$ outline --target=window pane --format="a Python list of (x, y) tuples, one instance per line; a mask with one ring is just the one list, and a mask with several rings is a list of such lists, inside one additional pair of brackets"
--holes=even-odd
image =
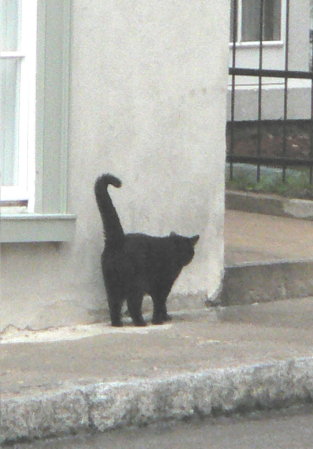
[(281, 0), (266, 0), (264, 6), (264, 21), (265, 25), (263, 31), (265, 40), (279, 40), (281, 37)]
[(16, 184), (18, 140), (18, 122), (19, 100), (19, 74), (20, 60), (12, 59), (0, 59), (0, 125), (1, 129), (0, 136), (0, 150), (1, 172), (1, 185), (12, 185)]
[(261, 0), (242, 0), (242, 41), (256, 41), (260, 40), (259, 37), (260, 33), (259, 31), (260, 27), (259, 23), (260, 19), (260, 6)]
[(20, 0), (0, 0), (0, 51), (13, 51), (17, 50), (19, 43), (19, 22)]
[[(261, 7), (261, 0), (242, 0), (242, 41), (260, 41), (260, 29)], [(263, 23), (263, 40), (271, 41), (272, 40), (280, 40), (281, 2), (281, 0), (264, 0)]]

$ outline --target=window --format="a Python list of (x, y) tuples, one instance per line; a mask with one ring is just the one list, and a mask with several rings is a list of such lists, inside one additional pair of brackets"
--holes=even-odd
[[(237, 29), (236, 42), (257, 42), (261, 40), (260, 21), (262, 17), (262, 41), (277, 41), (281, 40), (281, 18), (282, 0), (253, 0), (237, 0)], [(232, 0), (231, 5), (231, 28), (230, 41), (233, 41), (234, 19), (235, 0)], [(260, 10), (263, 3), (263, 11)]]
[[(70, 22), (71, 0), (0, 0), (0, 189), (0, 242), (53, 241), (69, 240), (72, 234), (75, 217), (67, 213), (68, 106), (70, 50)], [(11, 208), (12, 204), (16, 206), (24, 205), (21, 209)]]
[(34, 149), (35, 145), (34, 130), (35, 97), (36, 43), (36, 1), (27, 2), (22, 0), (1, 0), (0, 5), (0, 111), (1, 123), (0, 146), (1, 174), (1, 200), (23, 200), (28, 203), (30, 194), (29, 183), (31, 175), (30, 162), (34, 157)]

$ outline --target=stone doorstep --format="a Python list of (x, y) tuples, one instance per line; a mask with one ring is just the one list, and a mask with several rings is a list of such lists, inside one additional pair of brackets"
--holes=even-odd
[(227, 190), (225, 196), (225, 207), (228, 209), (238, 210), (247, 212), (278, 216), (301, 219), (313, 220), (313, 201), (308, 200), (284, 198), (277, 195), (268, 195), (255, 193), (235, 191)]
[(14, 397), (2, 395), (1, 402), (0, 431), (0, 443), (68, 435), (72, 435), (83, 431), (104, 431), (123, 426), (138, 426), (163, 420), (180, 420), (188, 417), (227, 414), (233, 412), (284, 407), (313, 400), (313, 357), (222, 369), (212, 369), (194, 374), (189, 373), (155, 380), (142, 380), (130, 382), (97, 383), (90, 385), (78, 385), (65, 389)]

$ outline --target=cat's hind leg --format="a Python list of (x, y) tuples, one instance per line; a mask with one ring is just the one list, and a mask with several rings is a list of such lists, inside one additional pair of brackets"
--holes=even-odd
[(111, 321), (112, 326), (119, 327), (123, 326), (121, 315), (122, 306), (124, 301), (125, 297), (123, 289), (123, 285), (118, 281), (120, 281), (117, 275), (117, 270), (112, 269), (106, 267), (105, 270), (103, 267), (103, 274), (105, 286)]
[(142, 315), (142, 309), (143, 293), (139, 292), (133, 292), (128, 295), (127, 300), (127, 304), (129, 313), (135, 326), (146, 326), (146, 323)]
[(115, 295), (108, 295), (108, 301), (110, 314), (111, 322), (112, 326), (117, 327), (122, 327), (123, 325), (121, 318), (121, 312), (123, 301), (124, 300), (120, 297)]

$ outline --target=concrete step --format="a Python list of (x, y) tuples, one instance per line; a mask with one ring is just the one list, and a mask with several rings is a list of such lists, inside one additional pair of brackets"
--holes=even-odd
[[(261, 195), (250, 194), (235, 192), (232, 197), (238, 204), (232, 203), (232, 207), (245, 208), (251, 212), (239, 210), (226, 210), (225, 219), (225, 272), (223, 289), (220, 298), (223, 305), (259, 303), (296, 297), (300, 298), (313, 295), (313, 221), (292, 217), (282, 216), (269, 215), (275, 213), (274, 206), (283, 203), (283, 199), (268, 199)], [(264, 213), (251, 213), (252, 208)], [(298, 213), (298, 217), (305, 214)]]
[(220, 297), (221, 305), (249, 304), (266, 302), (297, 297), (298, 298), (313, 296), (313, 260), (286, 260), (262, 262), (252, 262), (242, 263), (226, 267), (222, 291)]

